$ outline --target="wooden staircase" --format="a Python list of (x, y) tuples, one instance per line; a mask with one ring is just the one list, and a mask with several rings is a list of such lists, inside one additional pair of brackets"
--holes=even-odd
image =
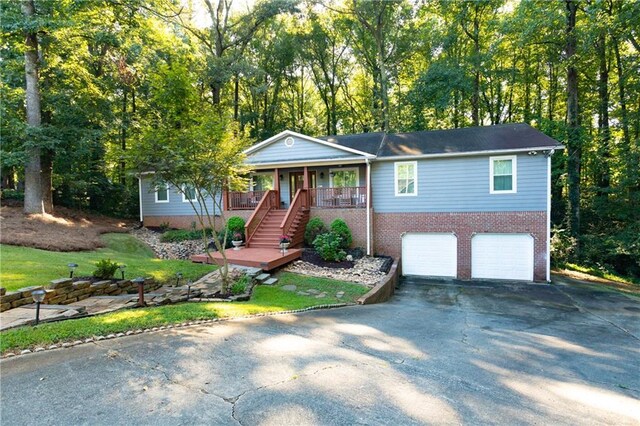
[[(280, 239), (281, 235), (287, 235), (291, 240), (291, 248), (301, 245), (304, 239), (304, 231), (309, 219), (308, 194), (306, 190), (299, 190), (291, 204), (289, 210), (278, 209), (274, 207), (272, 202), (270, 207), (266, 207), (269, 204), (261, 202), (255, 213), (246, 225), (247, 235), (246, 247), (257, 248), (272, 248), (279, 249)], [(260, 208), (262, 208), (262, 213), (256, 214)], [(254, 218), (262, 218), (255, 221)], [(265, 207), (260, 207), (264, 204)]]

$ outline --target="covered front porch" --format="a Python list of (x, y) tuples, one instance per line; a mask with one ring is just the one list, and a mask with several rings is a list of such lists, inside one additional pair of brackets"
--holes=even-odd
[(305, 189), (308, 195), (308, 207), (313, 208), (333, 209), (340, 208), (367, 208), (368, 191), (367, 166), (363, 164), (333, 165), (262, 169), (257, 170), (249, 176), (249, 184), (246, 191), (225, 191), (222, 196), (225, 211), (254, 210), (268, 191), (275, 191), (279, 202), (275, 209), (288, 209), (298, 190)]

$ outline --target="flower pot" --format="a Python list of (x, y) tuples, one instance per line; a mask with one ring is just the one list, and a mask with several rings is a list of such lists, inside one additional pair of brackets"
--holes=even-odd
[(242, 246), (243, 241), (239, 240), (241, 241), (232, 241), (232, 245), (235, 247), (232, 249), (237, 251), (241, 249), (241, 244)]
[(284, 243), (280, 243), (280, 248), (284, 251), (282, 252), (286, 252), (289, 250), (287, 250), (290, 245), (290, 243), (288, 242)]

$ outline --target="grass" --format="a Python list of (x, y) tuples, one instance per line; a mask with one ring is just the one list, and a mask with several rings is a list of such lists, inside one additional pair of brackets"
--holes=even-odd
[[(27, 286), (48, 284), (52, 280), (69, 275), (67, 263), (77, 263), (79, 266), (74, 276), (91, 276), (94, 270), (96, 262), (102, 259), (108, 258), (118, 263), (127, 265), (125, 277), (132, 278), (139, 276), (150, 276), (161, 282), (167, 282), (175, 277), (176, 272), (181, 271), (186, 279), (196, 279), (213, 270), (213, 266), (193, 263), (189, 261), (177, 260), (164, 260), (155, 258), (150, 248), (132, 236), (125, 234), (113, 234), (103, 234), (102, 239), (107, 246), (93, 251), (79, 252), (55, 252), (25, 247), (6, 245), (0, 245), (0, 285), (10, 291)], [(116, 271), (118, 277), (121, 271)]]
[[(0, 352), (50, 345), (61, 342), (140, 329), (180, 323), (186, 321), (219, 318), (228, 318), (256, 314), (301, 309), (326, 304), (353, 302), (368, 291), (366, 287), (355, 284), (320, 278), (315, 278), (284, 272), (279, 274), (278, 284), (271, 286), (259, 286), (255, 288), (251, 300), (247, 302), (216, 302), (190, 303), (138, 309), (129, 309), (97, 316), (40, 325), (35, 327), (25, 327), (9, 330), (0, 334)], [(283, 285), (293, 284), (300, 290), (314, 289), (326, 293), (326, 297), (321, 298), (299, 295), (295, 292), (282, 290)], [(337, 291), (344, 291), (344, 296), (340, 299), (335, 297)]]
[(617, 282), (631, 284), (640, 284), (640, 279), (636, 277), (629, 277), (618, 275), (608, 271), (604, 271), (597, 268), (578, 265), (576, 264), (568, 263), (561, 266), (567, 269), (591, 275)]

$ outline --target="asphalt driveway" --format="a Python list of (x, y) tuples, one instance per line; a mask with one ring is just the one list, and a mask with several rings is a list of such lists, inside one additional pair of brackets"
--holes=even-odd
[(583, 287), (493, 284), (466, 284), (406, 279), (390, 303), (236, 321), (127, 337), (9, 359), (1, 361), (1, 422), (6, 425), (37, 424), (381, 424), (456, 423), (479, 424), (638, 424), (640, 420), (640, 300), (629, 295)]

